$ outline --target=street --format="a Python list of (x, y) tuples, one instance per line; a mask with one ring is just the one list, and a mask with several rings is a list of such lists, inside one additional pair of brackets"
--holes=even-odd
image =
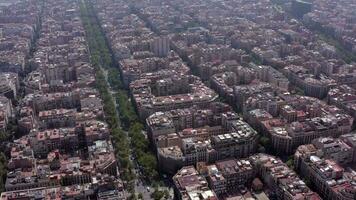
[[(142, 194), (143, 199), (146, 200), (152, 199), (151, 195), (154, 191), (154, 189), (152, 185), (147, 184), (143, 177), (141, 173), (140, 167), (136, 160), (136, 156), (135, 156), (133, 151), (131, 147), (130, 150), (130, 159), (132, 162), (134, 167), (135, 181), (134, 179), (135, 185), (134, 183), (135, 187), (134, 189), (137, 197), (140, 194)], [(101, 68), (108, 86), (109, 92), (112, 97), (114, 103), (117, 111), (118, 116), (119, 114), (119, 106), (116, 101), (115, 95), (116, 93), (113, 89), (109, 83), (108, 78), (108, 70)], [(173, 199), (174, 195), (173, 189), (165, 186), (164, 187), (160, 187), (159, 190), (168, 190), (171, 198), (168, 199)], [(131, 139), (127, 131), (123, 130), (124, 132), (127, 136), (128, 141), (131, 145)], [(142, 131), (142, 135), (143, 133), (147, 139), (147, 133), (144, 131)]]

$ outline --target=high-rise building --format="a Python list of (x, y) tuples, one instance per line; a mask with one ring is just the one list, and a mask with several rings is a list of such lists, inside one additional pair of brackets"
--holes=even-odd
[(153, 39), (153, 40), (150, 45), (151, 50), (156, 56), (163, 57), (167, 56), (170, 49), (170, 39), (167, 37), (161, 37)]

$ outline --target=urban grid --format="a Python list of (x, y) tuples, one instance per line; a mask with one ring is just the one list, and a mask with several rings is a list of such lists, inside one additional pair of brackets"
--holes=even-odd
[(356, 0), (0, 0), (0, 200), (233, 200), (356, 200), (356, 98)]

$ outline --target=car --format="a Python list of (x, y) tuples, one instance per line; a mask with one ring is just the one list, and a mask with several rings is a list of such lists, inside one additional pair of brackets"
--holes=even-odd
[(148, 187), (146, 188), (149, 193), (150, 191), (150, 187)]

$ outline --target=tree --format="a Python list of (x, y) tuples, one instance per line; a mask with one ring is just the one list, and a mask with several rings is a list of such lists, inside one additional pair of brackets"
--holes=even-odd
[(137, 198), (135, 193), (131, 194), (128, 198), (128, 200), (136, 200)]
[(141, 193), (138, 194), (138, 199), (142, 199), (143, 200), (143, 194)]
[(143, 167), (144, 174), (151, 180), (153, 180), (157, 179), (158, 175), (158, 173), (156, 170), (157, 163), (156, 159), (154, 155), (149, 153), (142, 153), (144, 154), (140, 157), (138, 159), (139, 164)]
[(293, 169), (294, 167), (294, 159), (293, 155), (291, 156), (289, 156), (287, 162), (286, 160), (286, 164), (289, 168)]
[(164, 196), (165, 195), (163, 191), (158, 190), (158, 188), (155, 188), (153, 193), (151, 194), (151, 198), (153, 198), (155, 200), (161, 200)]
[(116, 68), (113, 68), (109, 69), (108, 75), (108, 79), (109, 83), (113, 89), (117, 90), (122, 89), (123, 89), (122, 84), (120, 78), (120, 73), (118, 69)]
[(9, 138), (9, 134), (5, 131), (0, 131), (0, 141), (2, 141), (2, 142), (7, 140)]
[(268, 137), (262, 136), (260, 139), (260, 144), (265, 147), (271, 146), (270, 145), (270, 139)]
[(168, 190), (166, 188), (164, 191), (164, 198), (168, 200), (169, 198), (170, 200), (170, 194)]
[(309, 177), (305, 177), (303, 180), (305, 184), (309, 187), (313, 186), (312, 185), (311, 181)]
[(7, 160), (5, 154), (2, 152), (0, 152), (0, 175), (1, 179), (0, 184), (0, 192), (3, 192), (5, 190), (4, 183), (6, 178), (7, 170), (6, 171)]

